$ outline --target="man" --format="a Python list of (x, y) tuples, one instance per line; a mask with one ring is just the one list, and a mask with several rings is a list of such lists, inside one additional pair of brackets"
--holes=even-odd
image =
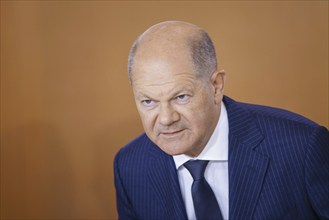
[(215, 49), (207, 33), (195, 25), (178, 21), (166, 21), (153, 26), (143, 33), (135, 42), (130, 53), (128, 63), (129, 77), (137, 106), (145, 132), (120, 150), (116, 156), (114, 166), (118, 213), (120, 219), (243, 219), (329, 219), (329, 163), (328, 130), (301, 116), (283, 110), (248, 104), (239, 103), (223, 95), (225, 72), (217, 69)]

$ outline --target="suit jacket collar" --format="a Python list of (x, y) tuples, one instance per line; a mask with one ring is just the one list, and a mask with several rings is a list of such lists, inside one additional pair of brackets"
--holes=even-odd
[(150, 159), (150, 163), (148, 173), (148, 177), (155, 192), (157, 197), (161, 202), (164, 212), (159, 219), (187, 219), (186, 211), (184, 203), (182, 197), (178, 179), (177, 172), (172, 156), (165, 154), (160, 148), (153, 144), (151, 144), (149, 148)]
[(269, 160), (266, 156), (257, 153), (256, 149), (263, 139), (263, 137), (256, 124), (256, 120), (252, 114), (240, 104), (227, 97), (224, 97), (224, 102), (227, 108), (229, 123), (229, 219), (251, 219), (253, 215), (258, 198), (261, 191), (267, 168), (268, 168)]

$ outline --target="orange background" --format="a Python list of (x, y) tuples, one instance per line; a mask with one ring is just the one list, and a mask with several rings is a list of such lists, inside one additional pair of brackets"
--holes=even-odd
[(328, 127), (328, 1), (322, 1), (179, 1), (156, 2), (143, 1), (1, 1), (1, 219), (116, 219), (116, 213), (112, 166), (115, 152), (143, 130), (136, 110), (127, 77), (127, 57), (129, 49), (136, 37), (149, 26), (164, 20), (183, 20), (197, 24), (208, 31), (216, 45), (220, 67), (227, 71), (226, 94), (237, 100), (279, 107), (294, 111)]

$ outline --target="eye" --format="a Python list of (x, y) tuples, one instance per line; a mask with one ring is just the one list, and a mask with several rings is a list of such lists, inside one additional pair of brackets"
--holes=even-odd
[(142, 104), (145, 106), (149, 107), (154, 105), (156, 103), (152, 100), (142, 100)]
[(184, 104), (188, 102), (190, 97), (191, 96), (185, 95), (187, 94), (184, 94), (177, 96), (176, 99), (179, 103)]

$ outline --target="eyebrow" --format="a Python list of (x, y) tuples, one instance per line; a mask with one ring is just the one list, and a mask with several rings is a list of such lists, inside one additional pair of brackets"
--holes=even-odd
[(139, 92), (138, 92), (137, 96), (136, 94), (137, 99), (142, 99), (147, 98), (145, 99), (150, 99), (154, 100), (154, 99), (147, 95), (143, 93)]

